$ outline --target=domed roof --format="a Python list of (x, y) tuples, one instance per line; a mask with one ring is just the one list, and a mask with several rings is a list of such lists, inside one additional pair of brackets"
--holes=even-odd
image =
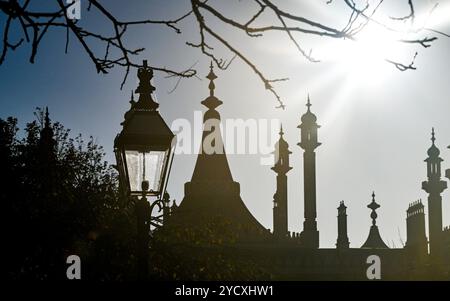
[(303, 115), (302, 114), (301, 121), (304, 123), (315, 123), (317, 121), (317, 117), (311, 112), (309, 108), (308, 107), (308, 111)]
[(313, 114), (310, 110), (311, 105), (309, 96), (308, 94), (308, 98), (306, 106), (308, 107), (307, 111), (306, 113), (302, 115), (301, 119), (302, 123), (315, 123), (317, 122), (317, 118), (315, 114)]
[(431, 141), (432, 139), (432, 146), (428, 149), (427, 153), (429, 157), (439, 157), (440, 153), (439, 149), (436, 147), (435, 143), (434, 143), (436, 139), (435, 140), (435, 135), (434, 128), (432, 128), (432, 136)]
[(427, 153), (429, 157), (438, 157), (440, 154), (440, 152), (438, 148), (433, 144), (428, 150)]
[(278, 149), (288, 149), (289, 145), (288, 145), (287, 141), (284, 140), (283, 136), (284, 134), (282, 125), (281, 124), (279, 133), (280, 137), (279, 139), (275, 144), (275, 148)]

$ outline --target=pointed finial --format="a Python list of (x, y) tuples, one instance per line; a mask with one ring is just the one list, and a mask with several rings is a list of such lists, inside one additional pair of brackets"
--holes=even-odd
[(279, 135), (282, 137), (284, 135), (282, 123), (280, 125), (280, 130)]
[(309, 112), (311, 105), (310, 100), (310, 96), (308, 92), (307, 100), (307, 104), (306, 105), (308, 109)]
[(139, 84), (135, 92), (135, 93), (139, 94), (139, 98), (136, 104), (135, 108), (138, 109), (151, 110), (155, 110), (160, 106), (152, 99), (152, 92), (156, 89), (151, 83), (153, 76), (153, 72), (152, 68), (148, 66), (147, 60), (143, 60), (143, 65), (138, 70), (137, 75), (139, 79)]
[(133, 105), (135, 104), (134, 98), (134, 94), (132, 89), (131, 92), (130, 104)]
[(210, 71), (206, 78), (210, 80), (209, 86), (210, 92), (210, 96), (214, 96), (214, 92), (215, 86), (214, 81), (217, 77), (214, 72), (213, 69), (213, 63), (211, 60), (210, 67)]
[(50, 126), (50, 122), (49, 115), (48, 107), (46, 106), (44, 126), (47, 128)]
[[(218, 98), (214, 96), (214, 92), (215, 86), (214, 81), (217, 77), (214, 72), (213, 67), (213, 62), (211, 61), (209, 74), (205, 77), (210, 80), (209, 86), (210, 94), (206, 99), (201, 102), (204, 106), (205, 106), (210, 110), (214, 110), (223, 103)], [(204, 116), (205, 120), (211, 118), (211, 116), (214, 116), (214, 119), (219, 118), (218, 112), (216, 112), (211, 115), (211, 112)]]
[(376, 225), (376, 221), (377, 215), (376, 211), (380, 206), (380, 205), (376, 203), (375, 198), (375, 194), (373, 190), (372, 196), (372, 200), (370, 204), (367, 207), (372, 210), (370, 217), (372, 218), (372, 225), (374, 226)]
[(434, 127), (432, 127), (432, 136), (431, 140), (433, 145), (434, 145), (436, 138), (435, 139), (435, 134)]

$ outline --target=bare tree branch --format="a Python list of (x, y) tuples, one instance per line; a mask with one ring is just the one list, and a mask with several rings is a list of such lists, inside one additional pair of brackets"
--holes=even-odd
[(414, 7), (413, 2), (412, 0), (408, 0), (409, 10), (410, 8), (410, 13), (408, 15), (401, 17), (391, 17), (391, 19), (395, 20), (402, 21), (406, 20), (411, 19), (412, 22), (414, 22), (415, 15), (415, 11)]
[[(104, 17), (113, 34), (107, 35), (95, 29), (81, 27), (78, 22), (69, 18), (67, 12), (72, 4), (65, 4), (65, 0), (55, 0), (56, 7), (40, 11), (30, 9), (32, 0), (0, 0), (0, 12), (6, 16), (2, 36), (2, 48), (0, 54), (0, 66), (5, 60), (9, 51), (13, 51), (24, 45), (30, 45), (30, 63), (35, 62), (39, 46), (48, 32), (53, 29), (65, 29), (65, 53), (68, 53), (70, 37), (75, 37), (75, 42), (80, 44), (99, 73), (107, 73), (114, 67), (124, 68), (124, 75), (121, 85), (123, 87), (132, 68), (140, 67), (135, 58), (146, 50), (142, 47), (130, 48), (125, 38), (129, 29), (138, 26), (164, 26), (179, 35), (182, 31), (181, 22), (187, 19), (193, 20), (198, 29), (198, 42), (187, 41), (186, 45), (198, 49), (221, 69), (226, 69), (237, 58), (250, 68), (268, 91), (274, 95), (280, 109), (286, 106), (273, 86), (274, 82), (287, 80), (287, 78), (269, 79), (257, 63), (227, 36), (218, 33), (213, 24), (225, 25), (233, 32), (242, 32), (249, 38), (263, 38), (266, 33), (284, 33), (291, 43), (306, 60), (317, 63), (319, 59), (311, 56), (312, 50), (306, 50), (304, 35), (316, 36), (322, 38), (357, 40), (357, 36), (370, 24), (381, 26), (387, 31), (403, 33), (393, 25), (379, 21), (378, 12), (385, 0), (359, 2), (352, 0), (342, 0), (347, 10), (344, 26), (340, 29), (327, 24), (323, 24), (298, 12), (283, 10), (280, 5), (270, 0), (249, 0), (238, 3), (243, 6), (250, 3), (250, 15), (245, 21), (236, 21), (233, 17), (221, 12), (217, 4), (213, 4), (207, 0), (185, 0), (190, 2), (190, 9), (180, 16), (164, 20), (143, 19), (139, 20), (121, 20), (111, 12), (107, 5), (97, 0), (86, 0), (88, 12), (94, 11)], [(398, 42), (417, 47), (428, 48), (439, 38), (426, 36), (423, 31), (432, 32), (441, 36), (450, 37), (447, 33), (424, 26), (408, 31), (408, 38), (400, 38)], [(176, 89), (183, 78), (197, 77), (194, 63), (187, 69), (181, 71), (159, 66), (150, 66), (156, 71), (164, 73), (167, 77), (176, 79), (175, 87), (169, 93)], [(405, 20), (414, 24), (416, 11), (413, 0), (404, 0), (409, 12), (402, 16), (390, 16), (390, 20), (396, 24), (404, 26)], [(401, 71), (414, 70), (417, 51), (410, 63), (405, 64), (388, 59), (385, 61)], [(211, 45), (218, 45), (230, 52), (230, 59), (219, 58)], [(22, 32), (17, 41), (11, 41), (11, 28), (20, 28), (13, 33)], [(428, 18), (437, 6), (437, 3), (429, 12)], [(325, 3), (331, 6), (335, 1), (329, 0)], [(264, 25), (258, 25), (260, 20), (264, 20)]]
[(416, 52), (412, 60), (409, 65), (407, 65), (397, 62), (387, 59), (385, 60), (389, 63), (395, 66), (398, 70), (402, 71), (411, 70), (416, 70), (416, 67), (414, 66), (415, 60), (417, 56), (418, 53)]

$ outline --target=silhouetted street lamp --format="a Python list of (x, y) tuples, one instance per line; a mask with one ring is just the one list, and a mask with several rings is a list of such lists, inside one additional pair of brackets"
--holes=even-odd
[[(162, 200), (173, 157), (176, 138), (162, 118), (157, 110), (159, 105), (152, 99), (152, 93), (155, 89), (150, 82), (153, 76), (153, 71), (147, 65), (145, 59), (142, 67), (138, 69), (139, 85), (135, 92), (139, 94), (138, 102), (131, 101), (131, 109), (125, 113), (125, 119), (121, 133), (115, 138), (114, 147), (121, 184), (129, 196), (142, 196), (136, 202), (136, 209), (138, 228), (138, 271), (140, 279), (146, 279), (148, 272), (148, 253), (149, 235), (152, 210), (154, 206), (163, 207)], [(153, 196), (157, 198), (149, 203), (146, 196)]]

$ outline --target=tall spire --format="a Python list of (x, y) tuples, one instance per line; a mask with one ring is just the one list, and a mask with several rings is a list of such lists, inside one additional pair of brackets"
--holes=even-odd
[(275, 171), (276, 173), (281, 174), (285, 174), (290, 170), (293, 168), (289, 166), (289, 155), (292, 153), (290, 152), (288, 143), (285, 141), (283, 137), (284, 133), (282, 125), (280, 127), (279, 137), (280, 136), (279, 140), (276, 142), (275, 147), (275, 151), (272, 153), (275, 154), (275, 160), (274, 165), (271, 169)]
[(48, 143), (53, 140), (54, 133), (51, 124), (48, 107), (46, 106), (44, 115), (43, 126), (41, 132), (41, 141)]
[(309, 96), (308, 94), (307, 103), (307, 112), (302, 115), (301, 119), (301, 123), (298, 127), (301, 132), (301, 139), (298, 145), (304, 150), (303, 157), (303, 171), (304, 175), (303, 179), (304, 183), (304, 214), (303, 231), (301, 234), (301, 243), (308, 248), (319, 248), (319, 232), (317, 229), (317, 223), (316, 219), (317, 215), (316, 208), (316, 168), (315, 149), (322, 144), (318, 140), (318, 128), (321, 128), (317, 123), (317, 118), (310, 110), (311, 105)]
[[(436, 141), (434, 128), (432, 128), (431, 137), (432, 144), (430, 147), (427, 152), (428, 156), (427, 160), (431, 162), (431, 161), (435, 161), (437, 162), (444, 161), (438, 156), (440, 155), (440, 151), (437, 147), (435, 143), (435, 141)], [(439, 171), (438, 173), (436, 170), (435, 174), (439, 173), (439, 178), (440, 176), (440, 168)], [(438, 165), (440, 166), (440, 162)]]
[(46, 107), (43, 120), (43, 126), (40, 132), (40, 136), (39, 143), (40, 147), (41, 159), (44, 159), (48, 164), (50, 161), (54, 161), (56, 155), (55, 153), (56, 141), (54, 138), (54, 133), (53, 128), (51, 124), (51, 120), (50, 120), (48, 107)]
[(210, 92), (206, 99), (201, 102), (208, 109), (204, 114), (203, 120), (204, 124), (201, 147), (192, 178), (192, 181), (198, 181), (217, 180), (229, 182), (234, 182), (229, 167), (225, 152), (224, 145), (220, 130), (220, 113), (215, 109), (223, 103), (214, 94), (215, 87), (214, 80), (218, 78), (214, 73), (212, 61), (211, 63), (209, 74), (205, 77), (210, 80), (208, 87)]
[(131, 95), (129, 103), (131, 104), (131, 107), (136, 103), (134, 99), (134, 94), (132, 89), (131, 91)]
[(441, 249), (442, 219), (442, 198), (441, 194), (447, 187), (447, 182), (442, 180), (441, 179), (441, 164), (443, 160), (440, 156), (440, 152), (435, 143), (436, 140), (434, 128), (432, 128), (431, 138), (432, 144), (427, 151), (428, 156), (425, 160), (427, 167), (427, 181), (422, 181), (422, 189), (428, 193), (428, 220), (429, 224), (428, 226), (429, 236), (430, 254), (435, 255)]
[(301, 117), (301, 124), (297, 127), (301, 129), (301, 142), (297, 144), (306, 151), (315, 151), (313, 150), (322, 144), (317, 141), (317, 129), (321, 127), (317, 123), (317, 119), (316, 115), (312, 113), (310, 109), (311, 106), (310, 97), (308, 93), (307, 102), (307, 110)]
[(274, 165), (271, 169), (277, 174), (276, 181), (276, 190), (273, 201), (274, 202), (273, 213), (273, 233), (276, 238), (284, 238), (288, 237), (288, 213), (287, 190), (287, 172), (293, 168), (289, 166), (289, 155), (291, 154), (288, 143), (283, 138), (283, 134), (284, 134), (282, 125), (281, 124), (279, 133), (280, 137), (275, 146), (275, 151), (273, 152), (275, 155)]
[[(213, 233), (212, 236), (209, 232), (205, 238), (208, 241), (212, 239), (216, 240), (221, 239), (225, 241), (229, 239), (228, 233), (233, 233), (233, 241), (250, 241), (270, 238), (270, 232), (257, 221), (246, 207), (240, 196), (240, 184), (234, 181), (229, 167), (220, 129), (220, 114), (216, 109), (222, 102), (215, 95), (215, 86), (214, 81), (216, 77), (211, 63), (209, 73), (206, 77), (209, 81), (209, 94), (201, 103), (207, 108), (203, 118), (203, 131), (200, 149), (190, 182), (185, 183), (185, 193), (184, 197), (170, 222), (184, 229), (189, 229), (207, 234), (203, 231), (207, 226)], [(217, 228), (210, 225), (222, 225)]]
[(50, 127), (50, 121), (48, 108), (46, 105), (45, 118), (44, 127), (46, 128)]

